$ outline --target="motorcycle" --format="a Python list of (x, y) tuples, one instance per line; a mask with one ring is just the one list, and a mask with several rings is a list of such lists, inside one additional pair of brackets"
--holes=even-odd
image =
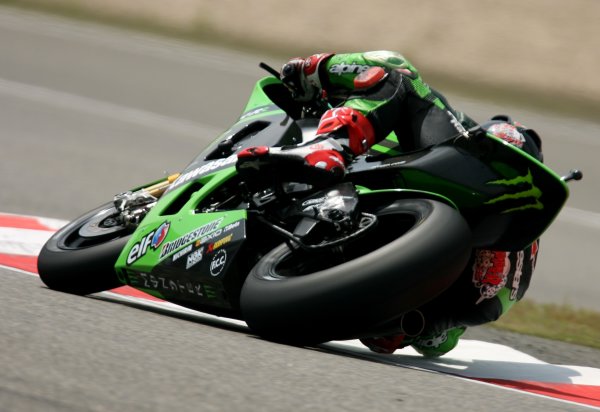
[(127, 285), (169, 302), (211, 314), (245, 321), (254, 333), (269, 339), (302, 345), (394, 333), (410, 333), (419, 307), (442, 293), (461, 275), (473, 248), (520, 251), (539, 238), (556, 217), (568, 198), (567, 180), (580, 180), (581, 172), (574, 170), (562, 178), (529, 154), (477, 128), (437, 144), (404, 153), (394, 149), (398, 139), (393, 135), (353, 161), (343, 181), (325, 189), (281, 180), (273, 174), (271, 184), (260, 186), (245, 180), (236, 172), (237, 153), (250, 146), (285, 146), (309, 142), (316, 135), (318, 109), (295, 102), (272, 68), (262, 66), (276, 75), (258, 80), (240, 119), (199, 154), (182, 172), (117, 195), (115, 199), (72, 221), (50, 238), (39, 254), (38, 267), (41, 279), (50, 289), (84, 295)]

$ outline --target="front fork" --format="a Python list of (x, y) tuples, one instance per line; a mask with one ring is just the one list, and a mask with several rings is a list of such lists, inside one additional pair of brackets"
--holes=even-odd
[(168, 188), (180, 175), (179, 173), (168, 176), (166, 179), (134, 191), (129, 191), (117, 194), (113, 200), (114, 205), (119, 213), (118, 222), (128, 227), (137, 227), (142, 220), (151, 209), (155, 206), (157, 201), (165, 192)]

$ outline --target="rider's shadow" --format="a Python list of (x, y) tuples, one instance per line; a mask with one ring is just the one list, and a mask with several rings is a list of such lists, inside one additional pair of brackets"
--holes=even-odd
[(374, 353), (354, 342), (333, 342), (322, 345), (327, 351), (336, 352), (389, 365), (452, 375), (476, 380), (555, 397), (598, 401), (581, 394), (575, 394), (569, 390), (570, 385), (581, 383), (585, 380), (589, 382), (590, 376), (594, 381), (600, 379), (600, 370), (594, 368), (551, 364), (543, 362), (529, 355), (506, 346), (487, 342), (464, 340), (450, 353), (440, 358), (425, 358), (410, 348), (401, 349), (393, 355), (383, 355)]

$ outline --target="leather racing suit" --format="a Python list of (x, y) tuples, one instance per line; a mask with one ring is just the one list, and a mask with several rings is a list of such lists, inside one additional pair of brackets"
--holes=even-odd
[[(277, 165), (285, 177), (296, 181), (325, 186), (343, 178), (345, 167), (355, 157), (371, 149), (388, 153), (412, 151), (438, 143), (462, 133), (477, 124), (466, 115), (453, 109), (443, 95), (426, 84), (415, 67), (399, 53), (388, 51), (372, 51), (361, 53), (337, 54), (317, 54), (304, 59), (296, 57), (283, 66), (281, 78), (296, 99), (304, 102), (325, 98), (331, 108), (322, 115), (317, 132), (317, 137), (310, 145), (284, 148), (255, 147), (244, 150), (238, 156), (237, 168), (240, 173), (259, 170), (264, 165)], [(538, 241), (521, 252), (474, 250), (470, 262), (457, 282), (436, 299), (420, 308), (425, 320), (425, 328), (418, 337), (399, 335), (362, 339), (363, 343), (375, 352), (390, 353), (399, 348), (410, 345), (426, 356), (440, 356), (454, 348), (467, 326), (474, 326), (497, 320), (526, 292), (534, 268), (538, 249)], [(490, 132), (519, 147), (541, 160), (540, 141), (536, 133), (504, 116), (499, 116), (483, 127)]]

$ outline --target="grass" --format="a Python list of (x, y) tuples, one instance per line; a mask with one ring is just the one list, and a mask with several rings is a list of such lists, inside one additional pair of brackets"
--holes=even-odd
[[(600, 349), (600, 313), (587, 310), (582, 310), (563, 305), (541, 304), (525, 300), (514, 306), (508, 314), (498, 321), (489, 325), (491, 327)], [(42, 11), (62, 15), (67, 17), (106, 24), (194, 41), (214, 43), (226, 47), (263, 53), (267, 52), (274, 56), (285, 56), (285, 50), (274, 49), (268, 45), (250, 43), (241, 39), (229, 38), (226, 34), (212, 29), (208, 23), (191, 30), (182, 30), (147, 20), (94, 15), (76, 7), (45, 5), (29, 0), (0, 0), (0, 4)], [(514, 104), (515, 100), (520, 101), (522, 106), (576, 117), (597, 119), (598, 107), (587, 102), (569, 99), (563, 96), (559, 99), (549, 98), (538, 91), (493, 88), (492, 86), (467, 84), (451, 76), (433, 72), (426, 75), (430, 82), (442, 90), (453, 91), (477, 98), (492, 99), (498, 102)], [(308, 55), (315, 50), (307, 50)]]
[(489, 325), (492, 327), (540, 337), (600, 349), (600, 313), (591, 310), (577, 309), (567, 305), (541, 304), (526, 300), (517, 303), (503, 318)]

